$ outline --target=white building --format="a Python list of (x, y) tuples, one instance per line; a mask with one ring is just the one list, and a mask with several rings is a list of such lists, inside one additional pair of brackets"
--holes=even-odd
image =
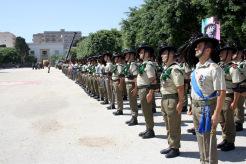
[(0, 45), (6, 45), (6, 47), (12, 47), (12, 49), (15, 45), (16, 36), (13, 34), (9, 32), (0, 32)]
[(65, 56), (67, 53), (71, 44), (72, 40), (75, 34), (74, 42), (75, 42), (81, 38), (81, 32), (77, 31), (66, 31), (63, 29), (59, 30), (61, 31), (46, 31), (43, 33), (34, 34), (33, 37), (33, 43), (28, 44), (30, 49), (30, 53), (34, 55), (38, 58), (39, 61), (45, 59), (45, 60), (49, 58), (50, 56), (55, 55), (61, 55)]
[(30, 54), (31, 54), (37, 57), (38, 61), (47, 60), (50, 56), (55, 55), (61, 55), (65, 56), (64, 47), (63, 43), (29, 43), (28, 45), (30, 49)]

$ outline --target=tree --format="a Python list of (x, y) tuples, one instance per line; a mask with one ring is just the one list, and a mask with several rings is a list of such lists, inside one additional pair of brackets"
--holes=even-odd
[(194, 33), (200, 29), (199, 24), (195, 15), (198, 11), (195, 5), (191, 5), (190, 0), (145, 0), (145, 3), (139, 8), (131, 8), (127, 19), (123, 20), (121, 24), (124, 42), (124, 47), (127, 47), (139, 44), (140, 42), (144, 41), (150, 44), (156, 48), (160, 42), (165, 42), (179, 46), (185, 42), (188, 39), (192, 33)]
[(4, 64), (2, 63), (6, 64), (10, 63), (15, 64), (19, 62), (20, 58), (20, 55), (19, 57), (15, 49), (13, 48), (0, 48), (0, 64)]
[(107, 51), (112, 53), (113, 52), (120, 52), (122, 48), (122, 37), (121, 32), (115, 29), (110, 29), (112, 30), (101, 30), (94, 33), (90, 33), (89, 36), (81, 40), (77, 45), (76, 51), (77, 55), (77, 57), (82, 57), (86, 56), (99, 54)]
[(90, 39), (89, 37), (86, 37), (84, 38), (77, 43), (76, 52), (77, 52), (77, 56), (78, 58), (82, 58), (88, 55), (89, 54), (91, 54)]
[(24, 38), (20, 37), (18, 37), (16, 38), (15, 47), (18, 54), (19, 56), (20, 54), (21, 60), (21, 64), (24, 64), (25, 63), (25, 59), (26, 57), (29, 53), (30, 48), (28, 46)]
[(245, 47), (246, 45), (246, 11), (246, 3), (240, 0), (218, 0), (214, 1), (208, 0), (192, 0), (193, 4), (200, 4), (204, 10), (205, 11), (203, 14), (204, 18), (207, 17), (215, 16), (220, 20), (221, 26), (221, 36), (223, 40), (233, 40), (238, 43)]
[(140, 42), (144, 41), (156, 48), (160, 42), (166, 42), (174, 45), (178, 47), (188, 40), (192, 34), (196, 33), (201, 31), (201, 20), (208, 17), (217, 16), (221, 22), (221, 35), (223, 40), (232, 39), (239, 42), (244, 46), (246, 45), (246, 21), (245, 17), (246, 13), (246, 3), (243, 3), (239, 0), (217, 0), (213, 1), (209, 0), (145, 0), (143, 5), (138, 8), (130, 8), (126, 19), (122, 20), (121, 25), (123, 43), (123, 47), (130, 47), (138, 45)]

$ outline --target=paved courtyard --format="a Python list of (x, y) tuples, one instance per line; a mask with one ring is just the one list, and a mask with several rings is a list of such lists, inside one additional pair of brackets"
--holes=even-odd
[[(199, 159), (198, 148), (195, 136), (187, 133), (186, 130), (192, 127), (192, 117), (182, 113), (182, 119), (181, 156), (174, 159), (167, 159), (159, 153), (160, 150), (168, 147), (165, 126), (160, 111), (160, 97), (156, 100), (158, 108), (154, 118), (156, 138), (145, 140), (138, 137), (138, 133), (146, 129), (142, 113), (140, 110), (139, 126), (129, 127), (124, 122), (130, 118), (129, 104), (126, 100), (124, 103), (124, 116), (116, 116), (112, 115), (113, 110), (106, 110), (106, 106), (101, 105), (98, 101), (87, 96), (83, 89), (55, 68), (51, 68), (51, 73), (47, 74), (47, 69), (41, 70), (33, 70), (29, 68), (23, 68), (21, 69), (0, 69), (0, 164), (106, 164), (112, 163), (119, 164), (141, 164), (186, 163), (199, 164)], [(236, 142), (236, 150), (229, 152), (219, 152), (219, 163), (246, 163), (246, 129), (243, 132), (237, 133)], [(218, 142), (221, 142), (221, 131), (218, 127)]]

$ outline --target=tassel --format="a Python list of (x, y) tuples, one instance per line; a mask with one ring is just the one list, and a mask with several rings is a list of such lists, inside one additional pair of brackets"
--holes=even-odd
[(202, 113), (199, 123), (199, 128), (198, 130), (200, 134), (205, 134), (203, 133), (211, 132), (211, 116), (210, 118), (211, 113), (210, 106), (204, 106), (203, 110), (202, 108)]
[(211, 116), (210, 118), (211, 113), (210, 106), (205, 106), (206, 118), (205, 132), (211, 132)]
[(201, 119), (200, 117), (199, 126), (199, 130), (198, 128), (199, 133), (204, 134), (205, 130), (205, 112), (206, 111), (202, 110)]

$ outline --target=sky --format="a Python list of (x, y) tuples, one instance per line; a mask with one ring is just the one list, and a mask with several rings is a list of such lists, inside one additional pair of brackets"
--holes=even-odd
[(127, 13), (130, 7), (140, 7), (144, 0), (0, 0), (0, 12), (1, 10), (0, 19), (0, 32), (10, 32), (16, 35), (16, 36), (20, 36), (26, 39), (26, 42), (32, 42), (32, 35), (37, 33), (41, 33), (45, 31), (59, 31), (60, 29), (64, 29), (67, 31), (81, 31), (83, 36), (87, 36), (90, 32), (95, 32), (102, 29), (108, 29), (115, 28), (120, 29), (120, 24), (121, 20), (127, 17), (126, 11)]

